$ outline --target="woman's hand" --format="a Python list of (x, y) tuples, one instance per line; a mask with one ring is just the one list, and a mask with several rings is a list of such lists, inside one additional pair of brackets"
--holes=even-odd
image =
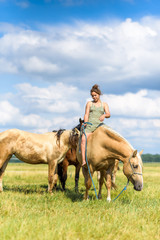
[(104, 114), (100, 116), (99, 120), (102, 122), (103, 122), (105, 118), (105, 114)]

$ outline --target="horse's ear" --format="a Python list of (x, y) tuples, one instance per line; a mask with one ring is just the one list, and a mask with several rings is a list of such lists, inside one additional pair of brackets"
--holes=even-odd
[(142, 150), (139, 152), (140, 156), (141, 156), (144, 150)]
[(133, 155), (131, 156), (136, 157), (137, 153), (137, 150), (134, 150)]
[(80, 117), (79, 119), (79, 123), (81, 124), (85, 121), (84, 120), (83, 121)]

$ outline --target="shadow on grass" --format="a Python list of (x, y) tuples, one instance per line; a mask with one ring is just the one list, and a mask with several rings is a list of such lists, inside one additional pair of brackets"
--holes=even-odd
[(66, 189), (65, 192), (66, 197), (72, 200), (72, 202), (79, 202), (83, 201), (83, 194), (79, 192), (75, 192), (75, 189), (71, 190), (72, 189)]
[(16, 185), (12, 186), (14, 185), (10, 186), (4, 186), (4, 193), (5, 191), (8, 192), (15, 192), (27, 194), (35, 194), (33, 193), (43, 194), (47, 192), (48, 186), (46, 185), (41, 186), (41, 185)]
[[(28, 194), (35, 194), (35, 193), (43, 195), (43, 194), (48, 193), (48, 185), (42, 184), (44, 185), (31, 185), (27, 184), (29, 185), (20, 185), (4, 186), (4, 192), (11, 192), (22, 193), (27, 195)], [(79, 192), (75, 192), (75, 190), (67, 189), (64, 192), (64, 193), (68, 199), (69, 198), (74, 202), (82, 201), (83, 199), (83, 194)], [(56, 194), (56, 192), (63, 192), (61, 187), (59, 186), (55, 186), (57, 187), (53, 189), (53, 193)]]
[[(4, 186), (4, 192), (14, 192), (26, 194), (35, 194), (35, 193), (44, 195), (42, 194), (48, 193), (48, 185), (44, 184), (42, 185), (36, 185), (38, 184), (32, 185), (28, 184), (28, 185), (9, 185)], [(68, 199), (69, 198), (74, 202), (78, 201), (82, 201), (83, 199), (83, 194), (78, 192), (75, 192), (75, 190), (66, 189), (64, 192), (64, 193)], [(53, 193), (59, 192), (63, 192), (62, 187), (61, 189), (60, 185), (58, 186), (57, 186), (53, 189)]]
[[(34, 184), (36, 185), (27, 184), (29, 185), (16, 185), (8, 186), (4, 186), (4, 193), (5, 191), (8, 192), (17, 192), (27, 194), (35, 194), (33, 193), (43, 194), (48, 192), (48, 185), (42, 184), (44, 185), (40, 185)], [(54, 191), (52, 192), (56, 192), (61, 191), (63, 190), (58, 186), (52, 190)]]

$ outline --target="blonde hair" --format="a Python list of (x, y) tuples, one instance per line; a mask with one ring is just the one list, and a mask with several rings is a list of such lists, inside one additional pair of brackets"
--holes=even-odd
[(94, 92), (100, 95), (102, 95), (101, 91), (98, 85), (96, 84), (94, 85), (93, 85), (90, 91), (90, 93), (91, 95), (93, 91)]

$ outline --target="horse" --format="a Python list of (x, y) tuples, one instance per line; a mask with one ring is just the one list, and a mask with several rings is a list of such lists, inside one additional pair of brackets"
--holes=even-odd
[(17, 129), (10, 129), (0, 133), (0, 192), (3, 192), (2, 178), (8, 163), (10, 159), (13, 154), (20, 160), (27, 163), (32, 164), (48, 164), (48, 192), (51, 193), (54, 186), (57, 180), (56, 178), (55, 171), (57, 164), (63, 161), (67, 152), (71, 147), (75, 148), (79, 137), (79, 133), (77, 129), (67, 130), (61, 129), (56, 132), (50, 132), (42, 134), (32, 133), (24, 131)]
[[(108, 188), (111, 188), (111, 174), (114, 167), (115, 159), (122, 161), (123, 165), (123, 172), (127, 179), (133, 184), (135, 191), (141, 191), (143, 188), (142, 162), (141, 156), (142, 152), (138, 153), (131, 145), (127, 140), (107, 125), (102, 125), (95, 130), (88, 138), (87, 143), (87, 157), (88, 163), (90, 168), (91, 176), (93, 176), (94, 171), (100, 171), (103, 178), (103, 170), (108, 171)], [(92, 183), (89, 174), (88, 170), (87, 165), (82, 168), (83, 176), (84, 174), (85, 183), (86, 191), (85, 189), (84, 199), (88, 199), (88, 192), (90, 188)], [(78, 162), (82, 163), (81, 153), (79, 150), (79, 143), (76, 151)], [(106, 200), (111, 201), (110, 196)]]
[[(115, 183), (117, 170), (121, 169), (119, 167), (119, 160), (118, 162), (117, 158), (113, 164), (113, 167), (112, 164), (106, 172), (106, 170), (102, 170), (97, 172), (97, 177), (99, 190), (98, 195), (98, 199), (101, 199), (102, 198), (101, 191), (102, 191), (102, 187), (103, 183), (104, 183), (107, 190), (107, 201), (111, 201), (111, 188), (113, 189), (117, 189), (117, 185)], [(111, 180), (110, 178), (111, 175)]]
[(64, 160), (59, 164), (58, 165), (58, 175), (62, 186), (62, 190), (65, 191), (65, 186), (67, 178), (67, 170), (69, 165), (74, 165), (75, 167), (75, 192), (78, 192), (78, 187), (79, 175), (81, 167), (81, 165), (77, 159), (76, 156), (76, 149), (72, 148), (73, 149), (69, 149)]
[[(57, 172), (61, 183), (62, 189), (64, 192), (65, 190), (65, 186), (67, 178), (67, 170), (69, 165), (74, 165), (75, 167), (75, 192), (78, 192), (79, 172), (80, 174), (81, 165), (77, 159), (76, 156), (76, 148), (73, 148), (69, 149), (66, 155), (64, 160), (60, 163), (58, 164), (58, 168)], [(80, 118), (79, 119), (79, 123), (75, 128), (79, 130), (81, 129), (82, 123), (85, 121)]]

